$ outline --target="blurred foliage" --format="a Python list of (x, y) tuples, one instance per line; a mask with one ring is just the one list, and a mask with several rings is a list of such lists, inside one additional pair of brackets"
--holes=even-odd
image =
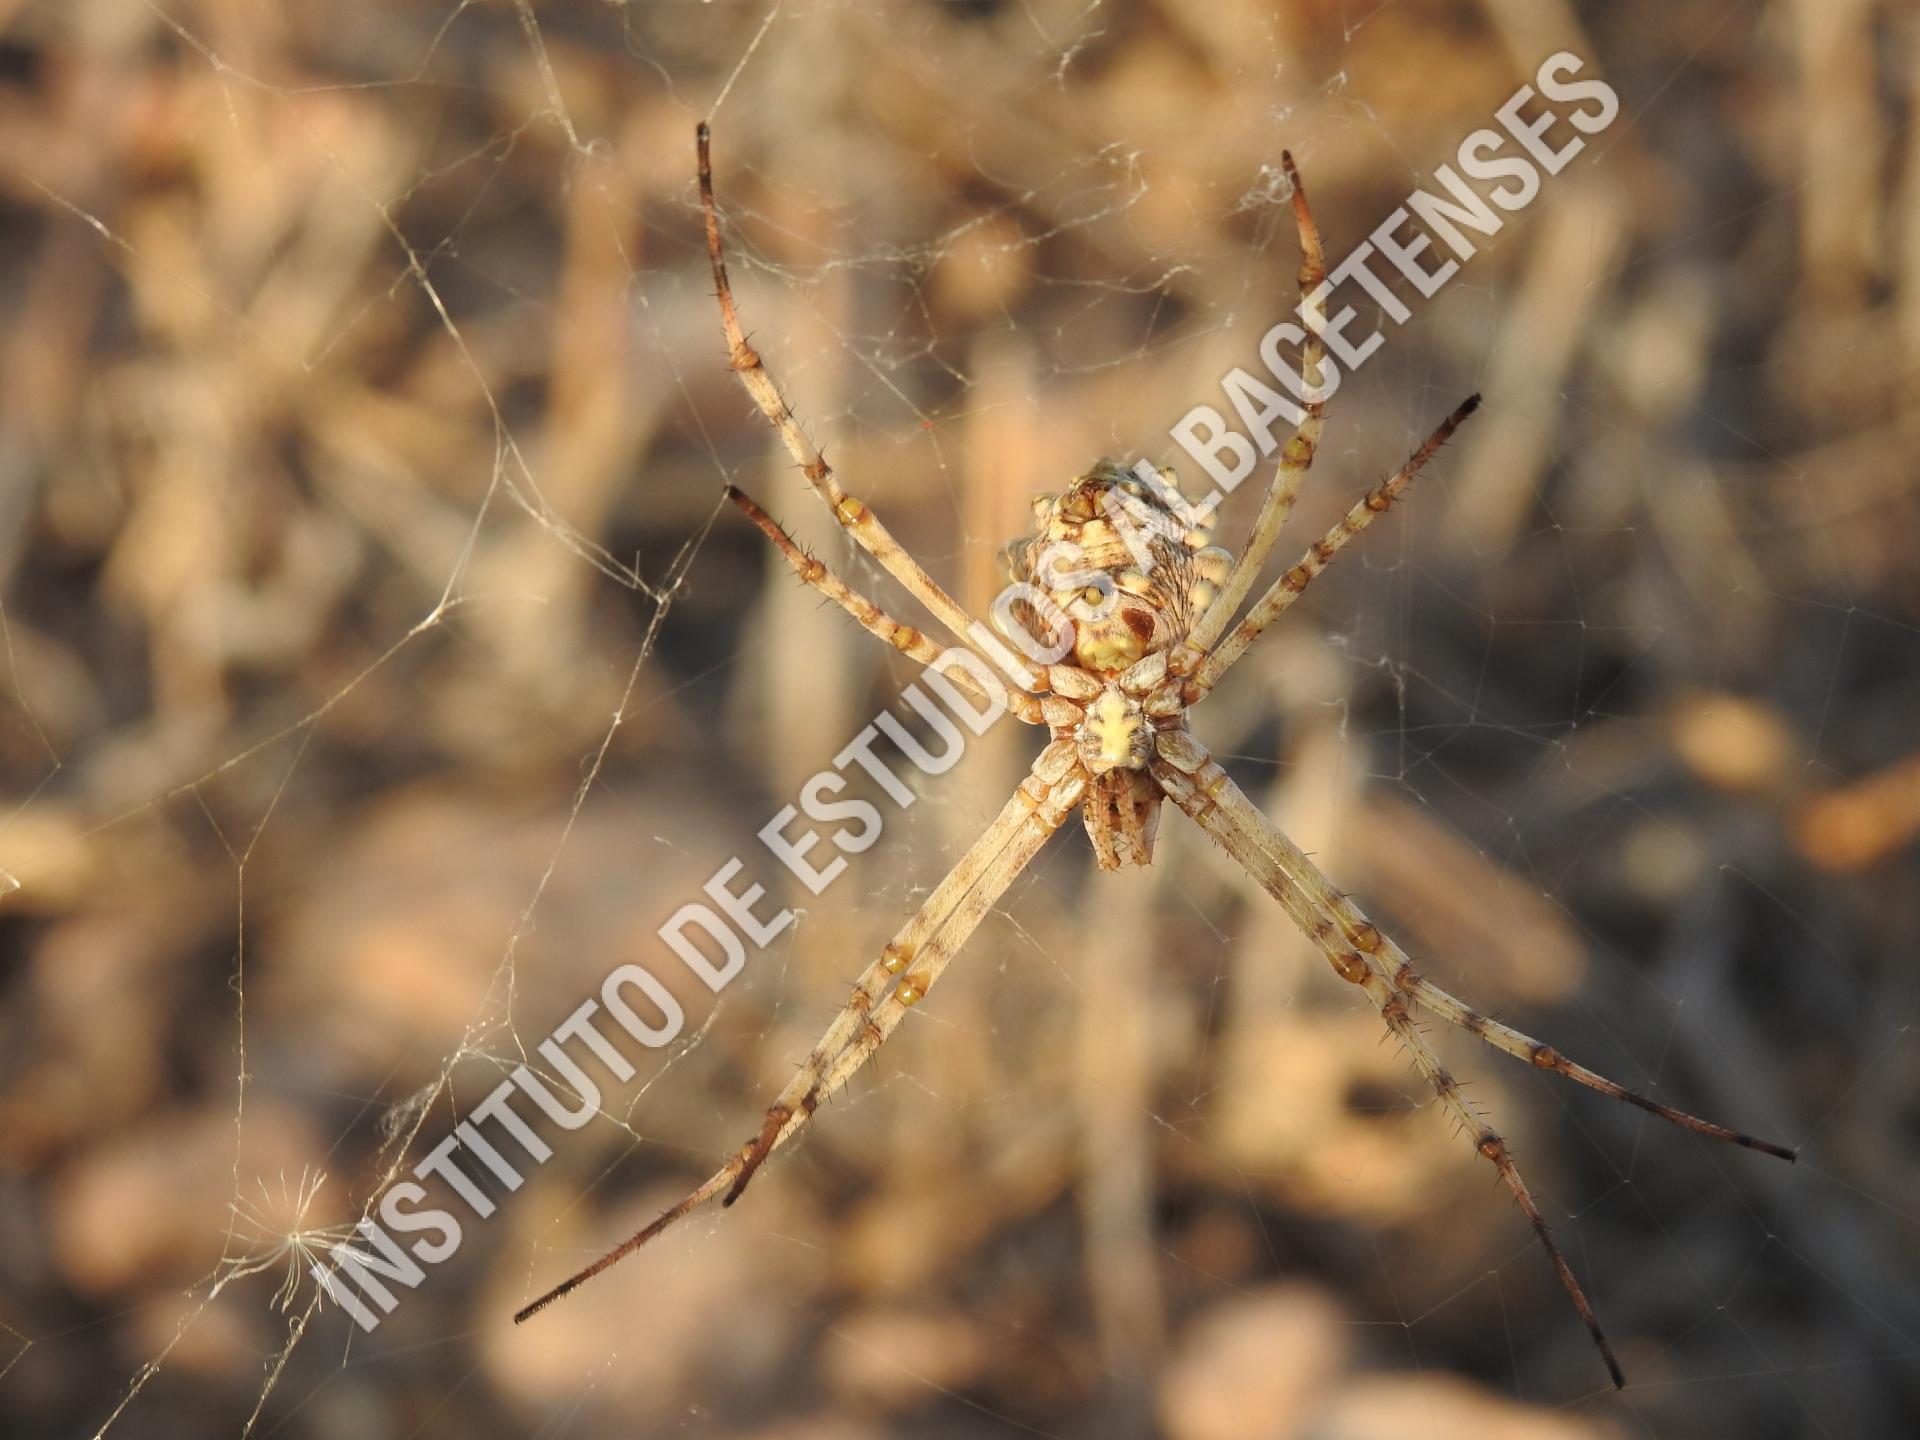
[[(1915, 831), (1920, 831), (1920, 145), (1920, 28), (1896, 0), (982, 3), (0, 0), (0, 759), (7, 788), (0, 1087), (0, 1406), (7, 1435), (510, 1435), (1317, 1437), (1329, 1440), (1896, 1436), (1920, 1421)], [(349, 1223), (621, 960), (658, 954), (651, 931), (895, 694), (911, 671), (795, 585), (719, 495), (735, 479), (849, 576), (909, 607), (825, 522), (727, 372), (692, 192), (692, 123), (709, 113), (745, 319), (804, 422), (914, 552), (977, 611), (1029, 497), (1103, 453), (1169, 456), (1165, 432), (1288, 307), (1296, 257), (1274, 162), (1298, 154), (1333, 255), (1345, 254), (1557, 48), (1588, 56), (1623, 94), (1624, 116), (1339, 392), (1297, 529), (1312, 534), (1472, 388), (1489, 403), (1410, 501), (1258, 648), (1197, 724), (1274, 815), (1448, 984), (1632, 1085), (1805, 1148), (1796, 1170), (1712, 1148), (1437, 1036), (1514, 1142), (1635, 1383), (1617, 1401), (1525, 1227), (1353, 998), (1245, 880), (1171, 816), (1152, 871), (1093, 878), (1077, 833), (1056, 843), (897, 1041), (742, 1205), (681, 1232), (518, 1331), (514, 1306), (653, 1214), (743, 1137), (870, 955), (1012, 787), (1033, 737), (995, 729), (832, 890), (723, 999), (680, 985), (698, 1040), (629, 1085), (369, 1338), (334, 1311), (272, 1305), (286, 1236)]]

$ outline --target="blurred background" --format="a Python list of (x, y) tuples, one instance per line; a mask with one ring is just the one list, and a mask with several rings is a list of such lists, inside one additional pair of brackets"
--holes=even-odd
[[(10, 1436), (1144, 1437), (1297, 1440), (1901, 1437), (1920, 1424), (1920, 970), (1914, 967), (1920, 818), (1920, 16), (1894, 0), (1005, 3), (0, 0), (0, 766), (0, 1426)], [(727, 370), (699, 233), (691, 131), (708, 114), (745, 323), (813, 436), (938, 578), (978, 609), (1028, 502), (1106, 453), (1178, 461), (1166, 434), (1291, 304), (1296, 254), (1277, 157), (1300, 158), (1332, 256), (1344, 255), (1561, 47), (1620, 90), (1623, 115), (1342, 387), (1283, 561), (1476, 387), (1488, 403), (1395, 514), (1338, 563), (1195, 719), (1258, 800), (1448, 988), (1663, 1099), (1802, 1148), (1797, 1168), (1694, 1139), (1445, 1033), (1432, 1038), (1507, 1134), (1632, 1380), (1617, 1397), (1522, 1219), (1360, 1003), (1235, 869), (1171, 814), (1152, 870), (1095, 877), (1077, 824), (1053, 842), (898, 1037), (732, 1211), (703, 1214), (525, 1328), (510, 1313), (703, 1177), (746, 1135), (869, 959), (998, 807), (1036, 746), (1024, 726), (996, 727), (826, 892), (721, 998), (680, 980), (689, 1040), (658, 1055), (368, 1337), (284, 1273), (356, 1218), (623, 960), (661, 961), (653, 930), (732, 854), (775, 884), (753, 833), (910, 680), (912, 669), (801, 588), (719, 493), (732, 480), (909, 621), (912, 604), (833, 530)], [(1260, 486), (1246, 485), (1221, 527), (1237, 545)]]

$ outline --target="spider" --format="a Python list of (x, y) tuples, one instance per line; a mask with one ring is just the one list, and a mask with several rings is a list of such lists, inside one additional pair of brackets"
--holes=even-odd
[[(926, 993), (1010, 884), (1077, 807), (1101, 870), (1150, 863), (1160, 806), (1171, 800), (1274, 897), (1342, 978), (1362, 990), (1438, 1097), (1518, 1203), (1619, 1388), (1625, 1378), (1594, 1312), (1499, 1135), (1469, 1102), (1415, 1025), (1416, 1012), (1462, 1028), (1494, 1048), (1700, 1134), (1793, 1161), (1796, 1152), (1679, 1111), (1624, 1087), (1441, 990), (1254, 805), (1188, 729), (1187, 714), (1338, 553), (1386, 511), (1478, 403), (1477, 394), (1458, 405), (1394, 475), (1362, 497), (1233, 623), (1276, 541), (1314, 456), (1325, 414), (1324, 359), (1315, 291), (1325, 278), (1323, 248), (1294, 159), (1282, 152), (1302, 257), (1297, 280), (1311, 317), (1302, 346), (1303, 416), (1281, 455), (1247, 545), (1237, 557), (1207, 544), (1207, 514), (1190, 505), (1150, 466), (1100, 461), (1058, 494), (1035, 497), (1035, 533), (1009, 543), (1001, 556), (1028, 596), (994, 615), (1004, 634), (1039, 641), (1066, 635), (1055, 663), (1027, 665), (1025, 689), (990, 696), (1020, 720), (1045, 727), (1052, 737), (999, 815), (857, 980), (848, 1001), (766, 1114), (762, 1128), (710, 1178), (640, 1231), (517, 1313), (521, 1322), (606, 1269), (715, 1196), (732, 1205), (761, 1166), (873, 1055)], [(840, 525), (966, 647), (980, 645), (978, 625), (892, 537), (866, 504), (843, 489), (825, 458), (805, 435), (742, 329), (729, 282), (712, 182), (709, 127), (697, 127), (698, 181), (709, 255), (731, 367)], [(799, 576), (882, 640), (929, 668), (943, 648), (846, 585), (748, 497), (729, 485), (726, 495), (771, 540)], [(978, 677), (956, 672), (949, 677), (979, 698)]]

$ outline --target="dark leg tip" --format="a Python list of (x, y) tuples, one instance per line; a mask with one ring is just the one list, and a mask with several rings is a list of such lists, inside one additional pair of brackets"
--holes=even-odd
[(1797, 1150), (1753, 1137), (1745, 1135), (1736, 1135), (1735, 1140), (1743, 1146), (1768, 1154), (1792, 1164), (1797, 1162)]
[(731, 1207), (741, 1196), (747, 1187), (757, 1167), (754, 1160), (750, 1159), (741, 1174), (736, 1178), (722, 1199), (723, 1208)]
[(562, 1286), (540, 1297), (517, 1311), (513, 1317), (513, 1323), (517, 1326), (525, 1322), (537, 1314), (553, 1301), (566, 1293), (572, 1287)]

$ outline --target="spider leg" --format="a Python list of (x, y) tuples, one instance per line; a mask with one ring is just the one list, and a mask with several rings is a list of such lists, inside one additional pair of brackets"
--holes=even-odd
[(1085, 785), (1070, 742), (1056, 741), (1045, 749), (1003, 810), (856, 982), (850, 998), (768, 1112), (760, 1133), (704, 1182), (638, 1232), (515, 1313), (516, 1324), (524, 1321), (641, 1247), (685, 1215), (721, 1193), (730, 1204), (767, 1157), (801, 1128), (822, 1100), (846, 1081), (895, 1029), (906, 1010), (919, 1001), (997, 900), (1079, 801)]
[(1076, 771), (1049, 789), (1032, 777), (1016, 790), (1013, 804), (1024, 816), (1011, 841), (985, 865), (977, 884), (966, 895), (933, 942), (924, 946), (896, 987), (867, 1014), (849, 1043), (801, 1091), (798, 1086), (806, 1071), (788, 1088), (798, 1096), (789, 1106), (777, 1103), (769, 1112), (762, 1134), (748, 1149), (758, 1149), (759, 1159), (749, 1157), (723, 1203), (736, 1200), (760, 1162), (813, 1112), (819, 1102), (843, 1086), (891, 1036), (908, 1009), (917, 1004), (937, 980), (982, 919), (1084, 796), (1085, 777)]
[[(1624, 1377), (1591, 1304), (1561, 1252), (1500, 1135), (1474, 1109), (1414, 1024), (1405, 999), (1395, 989), (1378, 953), (1385, 938), (1362, 917), (1350, 937), (1332, 897), (1340, 895), (1305, 855), (1278, 831), (1190, 736), (1184, 736), (1152, 763), (1152, 772), (1171, 798), (1280, 903), (1298, 927), (1324, 949), (1339, 975), (1363, 988), (1437, 1095), (1496, 1171), (1532, 1227), (1555, 1272), (1590, 1333), (1616, 1388), (1624, 1387)], [(1355, 917), (1360, 912), (1339, 896)]]
[(1312, 396), (1301, 404), (1304, 414), (1282, 452), (1276, 472), (1251, 535), (1215, 600), (1189, 632), (1179, 654), (1169, 659), (1172, 673), (1189, 673), (1221, 636), (1250, 591), (1289, 516), (1316, 451), (1324, 423), (1324, 302), (1315, 292), (1326, 279), (1323, 247), (1298, 170), (1290, 153), (1282, 151), (1282, 166), (1292, 186), (1292, 205), (1302, 254), (1297, 280), (1306, 310), (1306, 336), (1301, 349), (1301, 374)]
[[(726, 486), (726, 497), (769, 538), (801, 580), (841, 607), (870, 633), (932, 670), (943, 650), (919, 630), (896, 621), (871, 600), (843, 583), (826, 564), (805, 552), (763, 508), (735, 486)], [(987, 695), (977, 679), (966, 670), (943, 670), (939, 672), (974, 700), (1006, 709), (1010, 714), (1030, 724), (1045, 724), (1039, 699), (998, 686), (994, 695)]]
[[(904, 549), (864, 502), (844, 491), (829, 464), (805, 433), (742, 329), (728, 275), (712, 179), (709, 126), (703, 121), (697, 128), (698, 181), (709, 256), (723, 327), (729, 346), (729, 364), (805, 476), (808, 483), (850, 537), (938, 618), (962, 645), (971, 645), (970, 632), (977, 623)], [(1044, 676), (1028, 667), (1033, 688), (1044, 688)]]
[(1230, 636), (1210, 652), (1188, 683), (1188, 705), (1213, 686), (1265, 628), (1281, 616), (1335, 556), (1386, 511), (1463, 421), (1479, 407), (1481, 397), (1475, 393), (1457, 406), (1392, 477), (1365, 495), (1310, 548), (1297, 563), (1281, 575), (1256, 603)]
[[(1080, 800), (1085, 786), (1070, 741), (1055, 741), (1041, 756), (999, 815), (937, 890), (919, 915), (901, 931), (856, 986), (846, 1006), (766, 1114), (762, 1129), (740, 1154), (737, 1173), (723, 1203), (732, 1205), (773, 1150), (786, 1139), (887, 1040), (907, 1009), (921, 1000), (982, 918)], [(936, 922), (919, 923), (942, 898), (942, 891), (950, 892)], [(881, 987), (898, 977), (891, 991), (882, 995)]]
[[(1378, 929), (1349, 897), (1332, 885), (1304, 854), (1236, 788), (1220, 802), (1239, 811), (1247, 828), (1268, 833), (1268, 849), (1280, 856), (1299, 885), (1311, 893), (1314, 905), (1311, 927), (1302, 925), (1328, 953), (1341, 977), (1357, 983), (1351, 956), (1357, 951), (1370, 958), (1367, 965), (1419, 1009), (1472, 1034), (1494, 1048), (1598, 1092), (1633, 1105), (1690, 1132), (1795, 1162), (1796, 1151), (1711, 1122), (1651, 1099), (1567, 1058), (1553, 1047), (1480, 1012), (1425, 978), (1398, 944)], [(1317, 927), (1330, 915), (1338, 933), (1323, 936)], [(1191, 764), (1192, 754), (1183, 752), (1177, 763)]]
[[(1480, 1038), (1494, 1048), (1598, 1092), (1633, 1105), (1688, 1131), (1795, 1162), (1797, 1155), (1793, 1149), (1738, 1132), (1661, 1103), (1625, 1087), (1567, 1058), (1554, 1048), (1477, 1011), (1423, 977), (1396, 944), (1382, 936), (1381, 956), (1393, 966), (1392, 984), (1419, 1008)], [(1343, 908), (1352, 912), (1343, 926), (1348, 936), (1379, 934), (1343, 895)]]

